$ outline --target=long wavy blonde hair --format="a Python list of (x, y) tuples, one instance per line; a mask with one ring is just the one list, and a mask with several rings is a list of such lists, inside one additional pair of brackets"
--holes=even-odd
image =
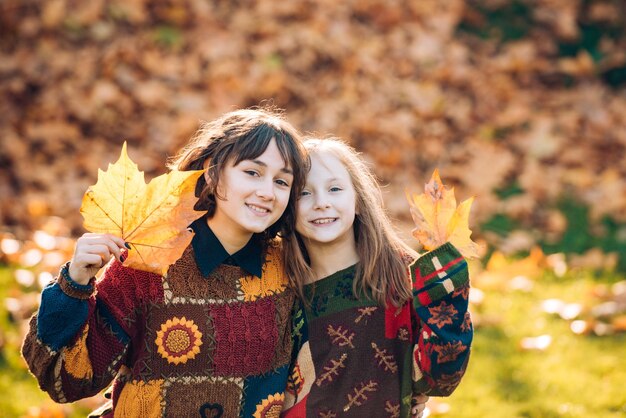
[[(408, 273), (408, 263), (417, 258), (417, 253), (406, 244), (397, 234), (385, 210), (381, 190), (375, 176), (361, 156), (355, 149), (339, 138), (307, 138), (304, 143), (309, 155), (325, 152), (335, 156), (346, 168), (350, 176), (356, 195), (356, 215), (354, 223), (356, 250), (360, 260), (357, 264), (353, 287), (354, 294), (359, 298), (366, 295), (377, 301), (382, 307), (390, 303), (397, 307), (412, 297), (411, 285)], [(304, 284), (314, 281), (314, 275), (310, 265), (303, 239), (297, 232), (283, 237), (283, 247), (286, 273), (300, 297), (306, 302), (303, 290)]]

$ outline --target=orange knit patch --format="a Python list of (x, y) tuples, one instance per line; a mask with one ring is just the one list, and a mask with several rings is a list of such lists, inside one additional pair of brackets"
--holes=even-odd
[(259, 404), (258, 404), (255, 412), (253, 415), (254, 418), (278, 418), (282, 410), (284, 399), (284, 393), (274, 393), (276, 394), (270, 395)]
[(161, 391), (165, 380), (153, 380), (148, 382), (134, 381), (128, 382), (124, 387), (121, 392), (115, 408), (114, 417), (137, 418), (162, 416), (161, 406), (162, 398)]
[(93, 372), (86, 343), (87, 336), (89, 328), (89, 325), (87, 324), (81, 336), (75, 344), (65, 352), (65, 370), (72, 376), (79, 379), (91, 379), (93, 375)]
[(240, 285), (243, 292), (245, 301), (254, 301), (259, 298), (283, 292), (286, 288), (287, 284), (287, 278), (283, 275), (282, 266), (282, 262), (278, 249), (270, 248), (267, 254), (267, 261), (264, 266), (262, 278), (248, 276), (240, 278)]

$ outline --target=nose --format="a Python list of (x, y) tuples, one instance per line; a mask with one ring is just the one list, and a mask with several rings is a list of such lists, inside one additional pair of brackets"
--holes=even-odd
[(273, 181), (266, 181), (268, 182), (263, 182), (258, 188), (256, 192), (257, 197), (258, 197), (264, 200), (271, 201), (275, 199), (274, 186)]
[(315, 200), (314, 205), (314, 209), (326, 209), (330, 207), (330, 203), (328, 199), (325, 195), (320, 193), (321, 194), (317, 194)]

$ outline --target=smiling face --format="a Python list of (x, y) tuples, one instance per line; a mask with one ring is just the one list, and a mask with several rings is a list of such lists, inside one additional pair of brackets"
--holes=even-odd
[(215, 212), (208, 222), (210, 227), (223, 244), (234, 243), (234, 247), (243, 246), (250, 238), (253, 233), (259, 233), (264, 231), (276, 222), (282, 215), (288, 204), (293, 178), (291, 167), (284, 161), (277, 146), (275, 139), (272, 139), (264, 152), (258, 157), (251, 160), (243, 160), (234, 166), (233, 160), (226, 164), (220, 177), (217, 189), (218, 194), (222, 198), (217, 198)]
[(349, 174), (342, 162), (330, 152), (319, 151), (311, 155), (311, 166), (304, 190), (298, 202), (298, 217), (296, 227), (297, 232), (304, 238), (305, 245), (349, 245), (352, 249), (355, 245), (353, 225), (356, 214), (356, 194)]

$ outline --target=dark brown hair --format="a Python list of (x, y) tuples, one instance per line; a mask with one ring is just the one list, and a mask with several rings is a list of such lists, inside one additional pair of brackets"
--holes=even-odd
[(252, 160), (264, 153), (273, 138), (285, 163), (289, 165), (293, 173), (289, 202), (281, 218), (266, 231), (266, 238), (273, 238), (279, 233), (283, 235), (290, 234), (295, 226), (295, 203), (304, 185), (307, 168), (306, 152), (303, 148), (301, 134), (275, 110), (254, 108), (232, 111), (211, 122), (204, 122), (186, 146), (168, 162), (168, 168), (183, 171), (204, 169), (205, 160), (211, 161), (206, 173), (211, 181), (206, 181), (204, 176), (200, 177), (196, 186), (196, 195), (199, 199), (194, 209), (208, 211), (207, 216), (212, 217), (215, 213), (216, 199), (220, 198), (217, 189), (220, 177), (226, 165), (232, 161), (235, 165), (244, 160)]
[[(373, 173), (357, 151), (345, 142), (337, 138), (316, 139), (311, 137), (303, 142), (309, 154), (329, 154), (335, 157), (344, 165), (350, 176), (355, 192), (356, 213), (354, 224), (356, 250), (359, 258), (353, 283), (354, 294), (358, 297), (367, 295), (377, 301), (382, 307), (389, 303), (398, 307), (411, 298), (412, 294), (408, 265), (417, 258), (417, 253), (400, 239), (384, 209), (382, 194), (378, 183)], [(283, 243), (286, 273), (300, 297), (307, 303), (303, 290), (303, 284), (312, 282), (315, 278), (309, 263), (305, 245), (306, 238), (293, 234), (284, 238)]]

